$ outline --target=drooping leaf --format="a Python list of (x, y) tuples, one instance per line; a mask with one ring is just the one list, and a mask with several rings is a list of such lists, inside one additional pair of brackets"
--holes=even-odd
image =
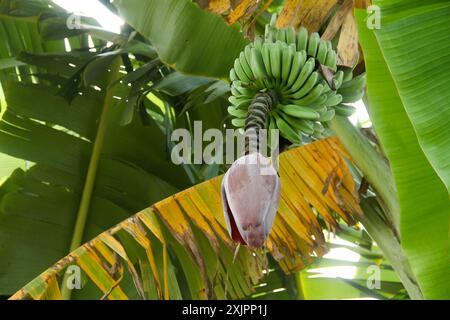
[[(126, 220), (87, 243), (53, 266), (14, 295), (13, 299), (43, 297), (49, 288), (48, 279), (56, 277), (60, 279), (69, 262), (79, 265), (103, 295), (112, 292), (123, 293), (128, 296), (139, 291), (143, 275), (151, 273), (155, 276), (160, 299), (166, 290), (187, 281), (190, 291), (181, 290), (182, 298), (240, 298), (248, 296), (254, 291), (253, 287), (263, 276), (264, 262), (260, 252), (255, 256), (245, 247), (240, 247), (234, 263), (233, 258), (236, 248), (226, 230), (226, 223), (223, 215), (220, 194), (221, 176), (190, 188), (162, 201)], [(281, 205), (272, 231), (267, 242), (267, 249), (285, 273), (297, 271), (314, 260), (313, 256), (322, 256), (326, 251), (322, 230), (312, 208), (316, 209), (332, 230), (337, 227), (335, 212), (344, 220), (351, 224), (353, 214), (361, 214), (354, 190), (354, 182), (340, 155), (345, 152), (334, 137), (282, 153), (280, 161), (281, 165), (280, 175), (283, 186)], [(119, 256), (119, 265), (129, 266), (127, 271), (134, 280), (135, 285), (128, 288), (113, 282), (114, 274), (94, 273), (90, 271), (95, 264), (108, 265), (100, 255), (92, 255), (105, 244)], [(179, 265), (174, 277), (160, 276), (168, 273), (171, 267)], [(334, 177), (330, 182), (334, 186), (325, 187), (330, 176)]]

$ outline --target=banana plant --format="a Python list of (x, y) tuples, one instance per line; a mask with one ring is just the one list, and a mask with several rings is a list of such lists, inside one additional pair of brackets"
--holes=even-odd
[[(430, 297), (427, 292), (423, 293), (424, 285), (421, 281), (415, 278), (418, 271), (410, 259), (412, 257), (426, 257), (429, 252), (441, 253), (443, 258), (448, 250), (448, 241), (443, 241), (449, 230), (429, 233), (443, 236), (436, 244), (436, 249), (422, 247), (409, 258), (410, 249), (400, 242), (402, 230), (408, 229), (409, 224), (418, 225), (409, 219), (404, 219), (407, 215), (408, 210), (402, 206), (399, 197), (403, 193), (407, 199), (408, 193), (398, 181), (399, 177), (393, 167), (393, 176), (385, 158), (385, 154), (381, 153), (346, 121), (339, 117), (335, 117), (329, 124), (332, 129), (348, 149), (364, 177), (370, 184), (370, 189), (380, 195), (379, 200), (383, 208), (382, 213), (378, 212), (368, 215), (365, 221), (372, 231), (371, 233), (389, 254), (388, 260), (397, 260), (394, 267), (401, 276), (403, 282), (407, 287), (412, 298)], [(348, 67), (353, 68), (357, 62), (359, 67), (364, 66), (362, 56), (358, 51), (358, 39), (356, 31), (357, 27), (353, 13), (351, 1), (346, 1), (336, 10), (340, 13), (331, 18), (329, 26), (324, 22), (328, 14), (336, 9), (334, 1), (305, 1), (300, 5), (298, 0), (286, 1), (286, 10), (282, 10), (280, 17), (276, 23), (276, 27), (285, 27), (290, 23), (297, 28), (304, 25), (311, 33), (324, 30), (322, 36), (334, 42), (339, 59)], [(411, 18), (422, 8), (418, 1), (406, 4), (393, 1), (378, 2), (379, 7), (386, 12), (388, 26), (385, 30), (387, 39), (400, 30), (403, 21), (407, 21), (421, 31), (426, 29), (427, 18), (437, 23), (442, 22), (442, 28), (447, 25), (444, 18), (436, 13), (441, 9), (446, 10), (446, 2), (436, 1), (425, 7), (431, 16)], [(438, 201), (439, 210), (433, 212), (444, 212), (436, 216), (435, 225), (443, 228), (449, 224), (444, 222), (448, 216), (448, 196), (441, 192), (442, 199)], [(139, 24), (130, 13), (134, 8), (119, 5), (119, 10), (125, 15), (130, 24), (134, 24), (140, 32), (145, 33), (150, 39), (155, 36), (149, 28)], [(440, 106), (436, 120), (443, 133), (447, 127), (444, 122), (449, 118), (444, 115), (446, 108)], [(444, 179), (445, 173), (442, 169), (446, 159), (438, 158), (429, 158), (434, 160), (434, 165)], [(413, 138), (410, 143), (420, 148), (417, 144), (415, 138), (419, 137), (418, 142), (423, 143), (418, 129), (418, 137), (412, 130), (408, 136)], [(449, 264), (438, 258), (439, 264), (438, 268), (440, 277)], [(429, 44), (442, 46), (445, 42), (436, 37), (429, 37)], [(440, 183), (436, 178), (432, 178), (434, 169), (430, 169), (426, 175), (430, 179), (435, 181), (438, 190), (442, 190)], [(407, 97), (408, 102), (418, 106), (414, 93), (410, 90)], [(434, 87), (427, 76), (420, 80), (425, 84), (422, 88)], [(419, 213), (428, 200), (420, 200), (421, 204), (416, 203), (414, 206)], [(373, 121), (376, 132), (383, 129), (377, 129), (377, 123), (386, 121), (374, 117)], [(403, 145), (403, 140), (398, 137), (391, 140), (394, 144)], [(424, 243), (429, 243), (426, 238), (427, 231), (422, 239), (414, 237), (414, 240)], [(382, 150), (388, 150), (389, 146), (382, 138), (381, 145)], [(297, 7), (303, 9), (309, 15), (297, 14)], [(420, 272), (425, 274), (434, 270), (424, 268)], [(409, 158), (403, 161), (416, 162), (415, 157)], [(440, 283), (444, 289), (449, 287), (445, 281)], [(382, 97), (386, 92), (380, 91), (377, 96)], [(406, 47), (393, 52), (405, 52)], [(446, 290), (442, 289), (442, 297), (446, 297)], [(422, 106), (430, 106), (427, 102), (423, 100)], [(436, 159), (440, 159), (440, 166), (436, 166)], [(397, 123), (396, 117), (388, 123)], [(339, 32), (341, 28), (352, 32)], [(433, 70), (440, 70), (439, 66), (435, 65)], [(440, 145), (445, 145), (445, 139), (440, 141)], [(432, 149), (425, 149), (425, 156)], [(415, 74), (415, 69), (411, 68), (411, 75)], [(401, 65), (401, 59), (397, 58), (396, 62)], [(388, 248), (397, 248), (395, 253)], [(398, 86), (396, 81), (390, 85)], [(382, 228), (385, 232), (377, 233)], [(446, 34), (444, 29), (440, 34)], [(396, 71), (401, 75), (401, 69)], [(396, 130), (390, 130), (395, 135)], [(398, 21), (397, 25), (391, 21)], [(424, 128), (423, 124), (417, 128)], [(358, 1), (360, 7), (363, 3)], [(438, 134), (437, 136), (450, 136)], [(387, 107), (390, 102), (385, 102)], [(441, 148), (443, 153), (446, 148)], [(444, 77), (445, 73), (439, 75)], [(426, 188), (431, 190), (436, 188)], [(380, 33), (383, 31), (374, 31)]]
[[(279, 210), (267, 242), (267, 250), (283, 272), (296, 272), (327, 252), (321, 228), (337, 229), (339, 218), (351, 225), (357, 218), (377, 243), (413, 299), (448, 297), (448, 195), (445, 160), (448, 134), (436, 134), (427, 124), (425, 110), (433, 110), (433, 127), (446, 133), (446, 104), (437, 97), (433, 106), (429, 102), (430, 95), (442, 97), (440, 87), (432, 83), (426, 73), (433, 69), (435, 78), (446, 79), (447, 72), (438, 73), (447, 43), (441, 40), (448, 28), (447, 1), (433, 1), (429, 4), (413, 1), (379, 1), (385, 29), (369, 32), (364, 23), (365, 12), (358, 13), (360, 39), (365, 54), (358, 57), (358, 40), (351, 2), (288, 0), (278, 19), (262, 30), (258, 21), (267, 19), (267, 14), (249, 10), (243, 1), (224, 20), (189, 1), (113, 1), (119, 13), (136, 32), (117, 38), (94, 27), (70, 34), (69, 40), (75, 50), (84, 48), (88, 33), (102, 49), (106, 40), (119, 44), (103, 52), (66, 53), (57, 27), (45, 29), (61, 40), (52, 40), (43, 48), (37, 46), (33, 15), (6, 21), (8, 40), (17, 50), (2, 53), (19, 57), (4, 64), (16, 67), (14, 82), (4, 82), (7, 110), (2, 122), (3, 151), (37, 164), (26, 172), (18, 171), (2, 185), (2, 243), (15, 244), (2, 253), (6, 267), (20, 265), (20, 259), (33, 257), (35, 239), (26, 232), (31, 229), (48, 235), (39, 245), (50, 253), (29, 273), (16, 269), (2, 269), (15, 281), (4, 293), (9, 294), (58, 259), (63, 259), (15, 294), (14, 298), (50, 299), (67, 297), (68, 271), (82, 269), (82, 290), (73, 292), (74, 298), (179, 298), (244, 297), (256, 291), (266, 265), (263, 257), (241, 247), (237, 250), (225, 231), (227, 227), (220, 204), (220, 177), (196, 186), (161, 202), (149, 201), (157, 187), (142, 195), (141, 202), (130, 200), (133, 178), (147, 171), (159, 178), (157, 185), (167, 181), (162, 172), (170, 172), (167, 195), (192, 184), (201, 174), (194, 168), (164, 168), (167, 137), (174, 126), (191, 126), (174, 120), (173, 114), (210, 118), (214, 113), (200, 103), (209, 84), (198, 77), (227, 79), (228, 70), (233, 69), (230, 103), (234, 105), (226, 110), (220, 103), (213, 109), (220, 120), (212, 125), (220, 127), (227, 110), (234, 118), (233, 125), (245, 126), (243, 112), (232, 101), (266, 87), (277, 92), (276, 99), (262, 99), (277, 111), (264, 125), (280, 128), (285, 144), (306, 145), (283, 153), (280, 160), (281, 197)], [(143, 84), (135, 84), (133, 93), (118, 91), (117, 80), (129, 78), (134, 82), (157, 65), (165, 77), (175, 69), (195, 77), (196, 84), (179, 95), (173, 85), (159, 91), (154, 78), (142, 79)], [(364, 95), (364, 66), (367, 70), (368, 87), (365, 99), (381, 146), (375, 146), (343, 117), (353, 110), (349, 106), (339, 107), (346, 97), (356, 99)], [(426, 55), (432, 69), (423, 68), (421, 63), (402, 64), (401, 54), (410, 50), (410, 39), (401, 38), (412, 25), (418, 38), (427, 32), (428, 24), (439, 25), (440, 34), (427, 37), (427, 46), (441, 48), (431, 53), (437, 59), (430, 59), (420, 40), (415, 51)], [(80, 120), (70, 106), (84, 106), (111, 108), (103, 147), (97, 145), (101, 111)], [(87, 242), (64, 258), (70, 248), (71, 230), (80, 216), (88, 217), (88, 227), (76, 243)], [(95, 237), (114, 223), (96, 217), (95, 211), (108, 217), (111, 212), (124, 212), (123, 216), (113, 215), (117, 222), (155, 202), (156, 204)], [(307, 56), (324, 63), (309, 63), (297, 89), (285, 84), (299, 79), (300, 73), (291, 72), (293, 63), (308, 65)], [(127, 170), (118, 179), (116, 167), (106, 167), (109, 159), (144, 170), (133, 176)], [(304, 97), (322, 99), (326, 109), (312, 110), (295, 103)], [(248, 24), (246, 31), (269, 35), (262, 41), (248, 41), (228, 22), (243, 29)], [(155, 135), (165, 142), (154, 149), (161, 152), (143, 152), (146, 137), (156, 142)], [(134, 97), (135, 101), (118, 108), (108, 106), (114, 97)], [(60, 220), (55, 220), (55, 214), (68, 200), (75, 205)], [(47, 102), (34, 109), (26, 102), (39, 94)], [(25, 48), (14, 34), (25, 34), (32, 44)], [(132, 52), (122, 47), (137, 39), (141, 44)], [(348, 152), (333, 138), (305, 144), (335, 133)], [(111, 68), (119, 64), (115, 77), (109, 72), (87, 72)], [(249, 109), (253, 100), (241, 99), (239, 106)], [(199, 25), (208, 26), (204, 32), (188, 32)], [(359, 205), (354, 179), (361, 184)], [(135, 117), (142, 109), (152, 116)], [(149, 165), (150, 155), (162, 155)], [(98, 156), (98, 171), (90, 169)], [(236, 267), (230, 272), (224, 272), (223, 265)], [(401, 39), (393, 45), (390, 41), (395, 35)], [(98, 86), (87, 90), (80, 83)], [(423, 75), (419, 82), (412, 76), (418, 73)], [(178, 104), (187, 97), (188, 103), (183, 107)], [(44, 49), (59, 55), (43, 54)], [(142, 61), (142, 53), (152, 55)], [(49, 150), (47, 157), (41, 153), (42, 149)], [(105, 199), (110, 206), (99, 206)], [(18, 54), (25, 49), (33, 54)], [(169, 219), (175, 211), (178, 219)]]
[[(87, 23), (84, 29), (61, 34), (61, 25), (68, 14), (59, 12), (57, 17), (40, 20), (41, 10), (50, 10), (44, 5), (29, 11), (3, 9), (7, 27), (5, 49), (8, 55), (14, 55), (22, 63), (20, 70), (6, 69), (2, 80), (7, 106), (2, 122), (1, 147), (3, 152), (35, 163), (29, 171), (17, 170), (2, 186), (1, 240), (3, 245), (1, 270), (6, 276), (1, 278), (2, 295), (9, 295), (53, 263), (108, 228), (170, 194), (202, 179), (198, 169), (173, 166), (167, 161), (170, 127), (190, 127), (191, 122), (184, 122), (183, 115), (191, 120), (202, 119), (209, 127), (220, 127), (227, 111), (220, 104), (224, 92), (220, 83), (204, 77), (181, 75), (156, 58), (153, 43), (134, 35), (115, 35)], [(325, 253), (321, 228), (315, 221), (315, 212), (320, 212), (332, 229), (336, 224), (335, 212), (351, 225), (354, 212), (358, 209), (353, 182), (345, 168), (337, 170), (343, 162), (337, 152), (343, 152), (335, 140), (330, 140), (320, 148), (306, 149), (305, 153), (324, 152), (320, 171), (313, 182), (306, 176), (314, 170), (306, 164), (295, 169), (303, 168), (299, 176), (306, 180), (296, 182), (308, 196), (298, 198), (307, 215), (299, 211), (287, 196), (281, 203), (283, 209), (273, 239), (266, 245), (285, 272), (293, 272), (312, 261), (312, 256)], [(164, 282), (168, 289), (161, 285), (151, 293), (144, 293), (130, 263), (131, 275), (125, 272), (121, 284), (132, 290), (124, 291), (128, 297), (176, 298), (181, 297), (246, 297), (259, 277), (237, 265), (229, 275), (215, 271), (216, 262), (211, 256), (195, 254), (206, 249), (193, 246), (185, 252), (186, 242), (178, 243), (183, 234), (180, 229), (175, 229), (175, 242), (160, 252), (169, 262), (157, 273), (173, 280)], [(73, 298), (119, 297), (110, 293), (111, 278), (100, 272), (103, 279), (91, 279), (92, 272), (81, 263), (83, 274), (89, 278), (82, 290), (73, 294)], [(56, 282), (45, 276), (24, 290), (34, 298), (55, 297), (53, 290)], [(348, 203), (337, 202), (336, 193), (320, 193), (330, 174), (345, 180), (343, 192)], [(17, 43), (17, 47), (6, 45), (14, 42), (10, 35), (21, 28), (25, 39), (31, 39), (37, 25), (41, 26), (41, 41)], [(113, 251), (135, 264), (138, 260), (133, 251), (138, 250), (132, 242), (124, 245), (127, 253)], [(192, 215), (194, 208), (202, 203), (197, 201), (189, 210), (179, 209), (191, 214), (186, 221), (203, 224), (202, 216)], [(136, 272), (158, 271), (151, 260), (146, 259)], [(65, 282), (64, 272), (74, 258), (63, 258), (58, 283)], [(206, 229), (195, 229), (195, 237), (211, 236)], [(231, 252), (228, 248), (220, 258), (229, 265)], [(66, 53), (63, 40), (67, 35), (71, 51)], [(88, 34), (94, 39), (94, 47), (86, 46)], [(237, 279), (247, 279), (248, 287), (242, 288)], [(121, 273), (109, 275), (117, 283)], [(171, 214), (176, 207), (172, 203), (168, 210)], [(286, 167), (286, 179), (293, 169)], [(173, 119), (173, 113), (178, 113), (182, 118)], [(205, 111), (210, 108), (216, 109), (213, 114)], [(106, 41), (112, 41), (114, 46), (106, 46)], [(43, 290), (36, 293), (35, 284)], [(249, 256), (247, 249), (242, 249), (244, 255)], [(159, 79), (155, 70), (164, 75)], [(216, 231), (224, 238), (222, 229)], [(74, 260), (78, 263), (88, 256)], [(38, 104), (29, 104), (35, 98)], [(202, 272), (192, 272), (199, 267)], [(67, 292), (60, 292), (67, 299)], [(105, 256), (108, 260), (114, 252)], [(19, 5), (24, 2), (10, 2)]]

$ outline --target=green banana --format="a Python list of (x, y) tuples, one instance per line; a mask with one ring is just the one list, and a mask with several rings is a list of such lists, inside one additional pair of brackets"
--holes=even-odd
[(275, 122), (276, 120), (276, 125), (280, 131), (280, 134), (285, 138), (292, 142), (296, 143), (300, 143), (301, 139), (297, 132), (278, 114), (274, 114)]
[(365, 88), (366, 82), (366, 74), (364, 73), (361, 74), (355, 77), (350, 80), (345, 82), (341, 85), (341, 89), (345, 89), (348, 88), (351, 90), (362, 90)]
[[(324, 107), (326, 102), (328, 98), (326, 94), (325, 93), (324, 95), (322, 90), (322, 94), (318, 96), (315, 100), (307, 105), (307, 106), (312, 108), (313, 107), (320, 108)], [(324, 89), (326, 87), (322, 85)], [(304, 102), (302, 101), (300, 100), (300, 102)]]
[(306, 52), (304, 51), (299, 51), (301, 52), (296, 52), (294, 55), (290, 72), (286, 85), (287, 88), (291, 87), (299, 75), (301, 70), (303, 67), (306, 61)]
[(350, 68), (345, 68), (343, 69), (344, 75), (343, 82), (347, 82), (353, 79), (353, 70)]
[(265, 42), (271, 41), (271, 26), (268, 24), (265, 25), (265, 29), (264, 36)]
[(344, 76), (344, 72), (341, 70), (339, 70), (333, 77), (333, 81), (334, 89), (337, 90), (341, 87), (343, 82)]
[(252, 98), (254, 95), (254, 93), (253, 93), (249, 95), (244, 95), (238, 91), (235, 87), (231, 87), (231, 92), (234, 97), (240, 100), (247, 100), (252, 99)]
[(251, 59), (252, 61), (251, 52), (251, 48), (254, 46), (248, 45), (244, 48), (244, 54), (246, 58), (246, 60), (248, 63), (251, 69)]
[(229, 114), (238, 118), (243, 118), (247, 115), (247, 111), (245, 110), (239, 109), (235, 107), (231, 106), (227, 108), (227, 110)]
[(307, 50), (308, 42), (308, 32), (306, 28), (302, 27), (300, 27), (297, 33), (297, 37), (296, 41), (297, 47), (297, 51), (305, 51)]
[(320, 41), (317, 54), (317, 59), (320, 63), (324, 65), (326, 61), (326, 58), (328, 51), (327, 43), (324, 41)]
[(334, 70), (336, 70), (337, 58), (336, 52), (333, 50), (331, 50), (327, 52), (327, 56), (325, 61), (325, 65), (331, 69)]
[(255, 93), (254, 90), (245, 87), (239, 86), (233, 86), (235, 90), (236, 90), (243, 96), (251, 97)]
[(264, 43), (261, 52), (263, 60), (267, 73), (269, 76), (273, 76), (270, 60), (270, 44), (266, 43)]
[(274, 28), (276, 24), (277, 19), (277, 15), (275, 14), (274, 13), (271, 17), (269, 24), (270, 26)]
[(343, 98), (342, 101), (342, 103), (352, 103), (358, 101), (362, 99), (364, 95), (364, 90), (355, 92), (353, 91), (345, 89), (346, 90), (339, 91), (339, 94), (341, 94)]
[(310, 108), (305, 107), (297, 105), (279, 105), (279, 109), (289, 116), (293, 116), (293, 117), (306, 119), (313, 120), (317, 120), (320, 116), (320, 114)]
[(283, 83), (286, 83), (289, 77), (289, 74), (291, 70), (292, 66), (293, 59), (295, 52), (295, 47), (294, 47), (290, 45), (285, 47), (284, 47), (282, 51), (282, 65), (281, 63), (282, 70), (281, 75), (281, 79)]
[[(323, 90), (324, 86), (321, 84), (319, 84), (313, 88), (306, 96), (300, 99), (296, 99), (296, 101), (299, 105), (306, 106), (316, 103), (317, 105), (318, 101), (319, 101), (323, 100), (322, 95), (321, 97)], [(327, 98), (325, 95), (325, 99)]]
[(245, 52), (241, 52), (239, 56), (239, 60), (242, 68), (244, 72), (250, 80), (253, 80), (255, 77), (252, 71), (249, 63), (245, 56)]
[(309, 56), (314, 57), (316, 57), (319, 45), (320, 39), (319, 33), (315, 32), (310, 35), (309, 39), (307, 52)]
[(314, 122), (313, 126), (314, 132), (315, 133), (322, 133), (326, 130), (325, 129), (322, 124), (318, 122)]
[(314, 58), (309, 58), (307, 62), (305, 64), (300, 72), (300, 73), (296, 80), (293, 84), (289, 89), (289, 92), (294, 92), (298, 91), (308, 78), (313, 71), (315, 66), (315, 62)]
[(313, 122), (306, 120), (295, 118), (282, 114), (279, 115), (295, 130), (298, 131), (308, 136), (314, 133), (313, 125), (312, 124)]
[(343, 116), (347, 117), (352, 115), (352, 114), (356, 112), (356, 108), (350, 105), (341, 104), (334, 106), (335, 113), (336, 111), (336, 115)]
[(315, 70), (308, 78), (307, 80), (302, 86), (299, 90), (294, 93), (288, 95), (288, 97), (296, 100), (301, 98), (307, 95), (314, 87), (316, 85), (319, 78), (319, 73)]
[(328, 93), (332, 91), (332, 89), (329, 84), (326, 80), (324, 80), (321, 82), (324, 86), (324, 90), (323, 93)]
[(322, 122), (325, 122), (329, 121), (333, 119), (335, 115), (335, 110), (333, 109), (331, 109), (321, 114), (318, 120)]
[(267, 75), (261, 53), (262, 52), (255, 47), (251, 49), (251, 55), (252, 61), (251, 59), (252, 65), (251, 63), (252, 70), (256, 77), (260, 79), (267, 77)]
[(276, 41), (279, 41), (284, 43), (288, 42), (285, 40), (287, 40), (286, 35), (286, 29), (278, 29), (277, 32), (276, 37)]
[(280, 51), (282, 42), (277, 41), (276, 43), (270, 45), (270, 61), (272, 73), (272, 75), (276, 82), (278, 83), (281, 75), (281, 53)]
[(253, 99), (251, 98), (241, 97), (243, 98), (237, 98), (234, 96), (229, 96), (231, 97), (227, 100), (232, 104), (233, 104), (235, 108), (240, 109), (245, 109), (249, 106)]
[(265, 32), (264, 39), (265, 37), (265, 42), (271, 42), (275, 41), (275, 36), (274, 31), (275, 31), (273, 27), (271, 25), (267, 24), (265, 27)]
[(322, 113), (327, 111), (329, 109), (323, 104), (314, 104), (316, 105), (311, 105), (306, 107), (309, 108), (320, 114), (322, 114)]
[(233, 125), (234, 126), (240, 128), (245, 126), (245, 122), (247, 120), (244, 118), (235, 118), (231, 120), (231, 122)]
[(303, 120), (299, 121), (299, 126), (303, 126), (302, 130), (301, 128), (300, 130), (305, 133), (311, 135), (314, 133), (314, 122), (310, 120)]
[(257, 37), (251, 45), (258, 50), (261, 50), (263, 42), (262, 42), (261, 38), (258, 37), (258, 39)]
[(242, 66), (241, 65), (240, 60), (239, 58), (235, 60), (234, 65), (234, 69), (236, 73), (236, 74), (240, 80), (246, 82), (246, 83), (250, 83), (251, 81), (248, 77), (243, 70)]
[(342, 102), (343, 97), (339, 94), (334, 93), (336, 92), (331, 91), (327, 96), (327, 101), (326, 99), (325, 105), (326, 107), (330, 107), (335, 106)]
[(240, 97), (240, 93), (237, 91), (233, 85), (231, 85), (230, 89), (232, 96), (230, 97)]
[(286, 30), (286, 41), (288, 44), (292, 44), (296, 45), (296, 40), (295, 29), (291, 26), (289, 26)]
[[(347, 103), (355, 102), (359, 100), (364, 96), (366, 83), (366, 74), (364, 73), (355, 77), (348, 81), (344, 81), (340, 88), (339, 87), (338, 93), (342, 95), (343, 99), (342, 102)], [(345, 75), (345, 70), (344, 73)]]
[(238, 78), (234, 69), (234, 68), (230, 70), (230, 79), (231, 81), (235, 81), (239, 79)]

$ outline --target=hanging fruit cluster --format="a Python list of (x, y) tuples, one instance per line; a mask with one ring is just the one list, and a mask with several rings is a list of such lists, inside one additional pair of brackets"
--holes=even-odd
[[(337, 66), (337, 56), (330, 42), (321, 40), (318, 33), (309, 34), (305, 28), (301, 27), (297, 32), (291, 27), (280, 29), (274, 28), (275, 20), (273, 16), (271, 23), (266, 26), (264, 39), (259, 38), (246, 46), (234, 63), (234, 68), (230, 71), (231, 89), (232, 96), (228, 99), (232, 105), (228, 108), (228, 112), (233, 116), (232, 124), (237, 127), (245, 127), (249, 107), (255, 97), (258, 93), (269, 92), (276, 97), (276, 103), (271, 108), (267, 116), (265, 127), (271, 129), (278, 128), (282, 136), (293, 143), (300, 143), (303, 136), (322, 138), (328, 121), (332, 120), (335, 115), (350, 116), (356, 109), (352, 106), (347, 104), (361, 99), (364, 93), (366, 83), (365, 73), (354, 78), (351, 68), (342, 68)], [(320, 70), (320, 65), (324, 66), (332, 71), (332, 85), (324, 77)]]

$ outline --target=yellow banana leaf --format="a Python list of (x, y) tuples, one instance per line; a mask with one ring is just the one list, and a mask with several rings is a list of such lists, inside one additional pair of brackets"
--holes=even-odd
[(285, 6), (283, 8), (277, 21), (276, 28), (282, 28), (291, 25), (297, 28), (300, 26), (307, 28), (311, 32), (317, 32), (334, 7), (338, 4), (338, 0), (286, 0)]
[[(332, 0), (287, 0), (277, 20), (276, 27), (281, 28), (291, 25), (297, 28), (301, 26), (305, 27), (310, 32), (317, 32), (322, 28), (324, 23), (330, 18), (328, 25), (321, 39), (329, 40), (333, 39), (339, 30), (341, 30), (336, 51), (338, 55), (338, 64), (346, 66), (353, 67), (358, 57), (358, 36), (355, 19), (352, 10), (355, 3), (351, 0), (342, 1)], [(357, 1), (355, 5), (363, 5), (361, 1)]]
[[(61, 299), (64, 286), (62, 280), (67, 267), (79, 267), (86, 279), (98, 292), (99, 299), (177, 299), (186, 298), (180, 294), (179, 279), (184, 278), (188, 284), (191, 299), (230, 298), (234, 299), (249, 296), (267, 272), (265, 254), (262, 250), (254, 253), (245, 247), (237, 247), (229, 237), (222, 211), (220, 191), (221, 177), (216, 177), (167, 198), (140, 212), (93, 239), (59, 261), (12, 296), (11, 299)], [(361, 214), (354, 182), (344, 160), (348, 155), (336, 138), (329, 138), (284, 152), (280, 156), (281, 202), (273, 229), (266, 243), (267, 252), (277, 261), (284, 272), (289, 273), (299, 270), (327, 251), (324, 238), (318, 216), (320, 216), (329, 230), (335, 230), (339, 218), (352, 225), (354, 216)], [(124, 286), (126, 277), (133, 286)]]
[(260, 1), (256, 0), (240, 0), (236, 1), (224, 0), (208, 0), (206, 8), (210, 11), (224, 16), (227, 23), (233, 24), (239, 20), (244, 24), (248, 22), (253, 14), (259, 10), (262, 10), (268, 6), (273, 0)]

